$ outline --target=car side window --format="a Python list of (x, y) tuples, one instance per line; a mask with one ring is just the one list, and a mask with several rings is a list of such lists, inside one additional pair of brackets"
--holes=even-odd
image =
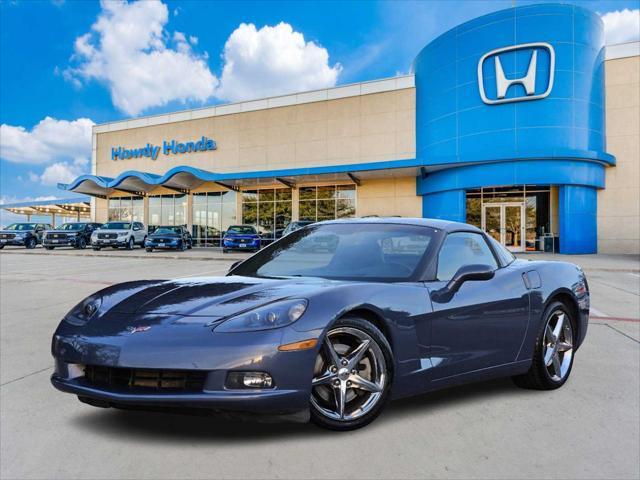
[(498, 265), (493, 254), (485, 240), (481, 234), (470, 232), (455, 232), (447, 235), (447, 236), (441, 247), (438, 257), (437, 279), (441, 281), (448, 281), (453, 277), (460, 267), (472, 264), (479, 264), (488, 265), (497, 270)]

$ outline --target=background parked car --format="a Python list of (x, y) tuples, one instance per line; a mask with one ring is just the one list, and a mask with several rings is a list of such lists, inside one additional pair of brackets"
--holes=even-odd
[(19, 246), (23, 246), (29, 249), (32, 249), (36, 247), (38, 243), (42, 243), (43, 231), (51, 229), (51, 224), (35, 223), (15, 223), (8, 226), (4, 230), (0, 231), (0, 249), (7, 245)]
[(282, 233), (282, 236), (285, 236), (308, 225), (315, 223), (314, 221), (291, 221), (286, 227)]
[(90, 242), (91, 235), (94, 230), (101, 227), (101, 223), (81, 222), (72, 222), (70, 223), (65, 223), (54, 229), (45, 231), (43, 237), (43, 246), (48, 250), (52, 250), (56, 247), (66, 246), (70, 246), (75, 248), (84, 249)]
[(99, 250), (103, 247), (110, 246), (114, 248), (124, 247), (131, 251), (136, 245), (144, 246), (147, 236), (147, 228), (140, 222), (134, 222), (112, 221), (103, 225), (99, 229), (95, 230), (91, 236), (91, 245), (94, 250)]
[(145, 247), (147, 252), (152, 252), (154, 248), (164, 248), (180, 250), (191, 249), (193, 244), (192, 237), (188, 230), (182, 226), (158, 226), (147, 238), (145, 242)]
[(237, 225), (233, 226), (230, 226), (223, 236), (222, 245), (223, 243), (223, 254), (230, 250), (245, 250), (256, 251), (260, 249), (261, 243), (261, 238), (254, 226), (248, 225)]

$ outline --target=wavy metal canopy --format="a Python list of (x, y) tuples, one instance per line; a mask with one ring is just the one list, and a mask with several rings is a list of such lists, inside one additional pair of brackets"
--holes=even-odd
[(69, 184), (57, 184), (60, 189), (96, 196), (107, 196), (116, 191), (123, 191), (135, 194), (145, 194), (160, 186), (186, 192), (197, 188), (206, 182), (218, 183), (229, 188), (266, 185), (280, 183), (291, 186), (304, 182), (335, 181), (348, 181), (358, 183), (360, 178), (384, 178), (414, 175), (419, 173), (420, 168), (415, 159), (407, 159), (370, 163), (277, 170), (246, 172), (222, 173), (211, 172), (187, 166), (176, 166), (162, 175), (132, 170), (126, 171), (114, 178), (91, 175), (82, 175)]

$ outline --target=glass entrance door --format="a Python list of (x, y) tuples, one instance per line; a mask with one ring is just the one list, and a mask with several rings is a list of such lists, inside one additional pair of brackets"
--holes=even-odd
[(524, 222), (525, 214), (525, 206), (523, 202), (510, 202), (506, 203), (494, 203), (484, 204), (482, 210), (482, 228), (491, 236), (504, 245), (510, 250), (515, 252), (524, 251), (525, 247), (524, 241), (525, 231), (525, 226)]

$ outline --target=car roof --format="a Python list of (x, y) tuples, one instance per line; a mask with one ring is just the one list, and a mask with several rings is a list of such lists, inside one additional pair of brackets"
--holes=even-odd
[(320, 222), (317, 224), (386, 224), (409, 225), (422, 226), (442, 230), (448, 232), (463, 230), (477, 232), (482, 232), (482, 230), (472, 225), (460, 222), (428, 218), (389, 217), (369, 217), (365, 218), (359, 218), (339, 219)]

